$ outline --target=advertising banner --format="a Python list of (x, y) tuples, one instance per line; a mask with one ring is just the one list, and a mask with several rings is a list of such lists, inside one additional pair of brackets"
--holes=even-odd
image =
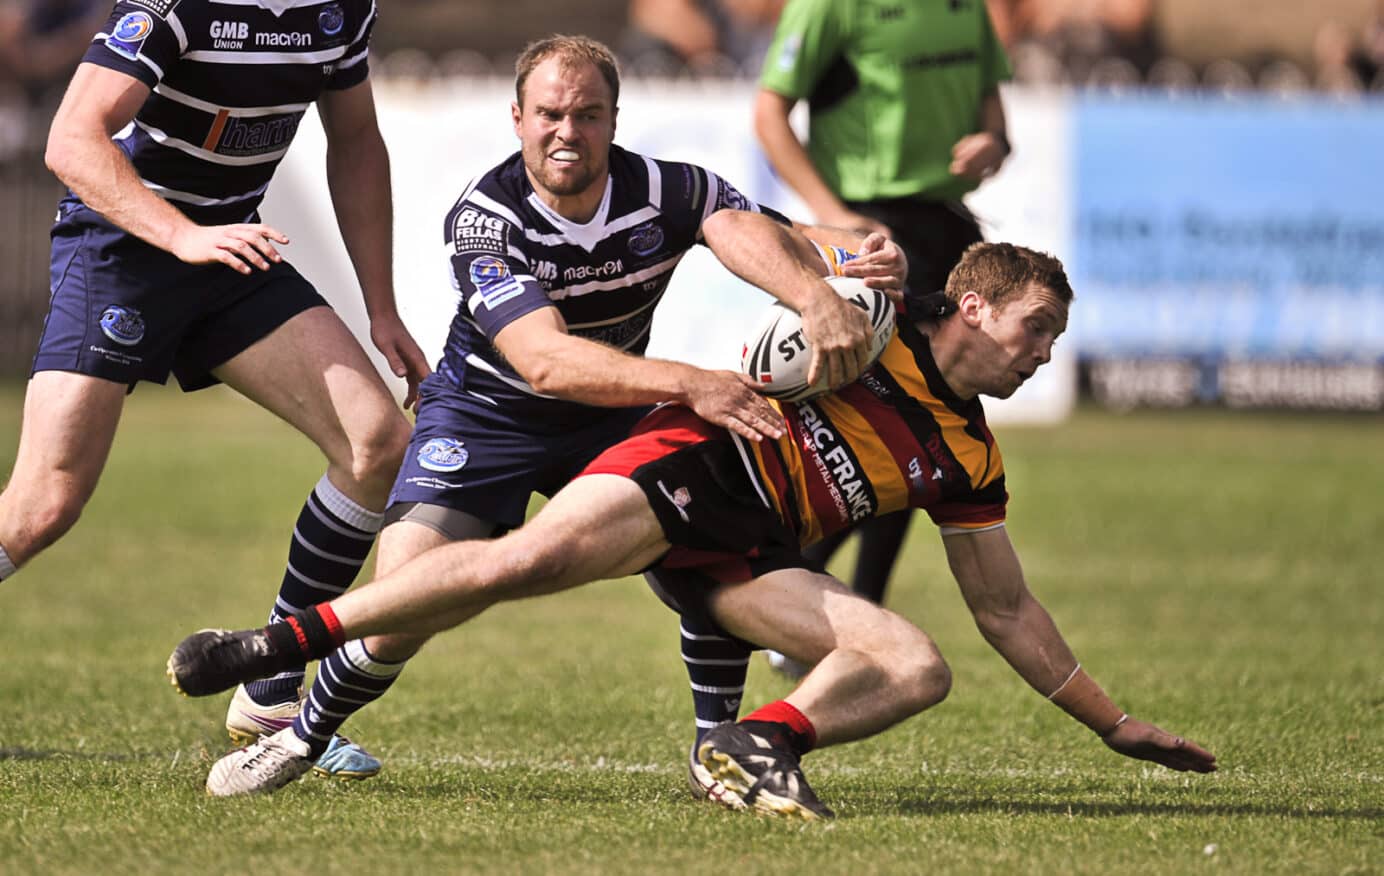
[(1319, 95), (1291, 100), (1278, 98), (1100, 97), (1087, 95), (1073, 102), (1074, 227), (1068, 263), (1080, 298), (1076, 337), (1096, 397), (1118, 404), (1180, 404), (1214, 400), (1234, 405), (1380, 409), (1384, 395), (1384, 161), (1384, 105), (1375, 100), (1340, 101)]

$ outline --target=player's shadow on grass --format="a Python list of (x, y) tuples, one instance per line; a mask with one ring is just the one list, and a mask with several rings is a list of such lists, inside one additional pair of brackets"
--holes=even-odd
[(1384, 809), (1317, 807), (1310, 809), (1279, 804), (1213, 803), (1184, 802), (1164, 803), (1053, 802), (1049, 803), (1010, 801), (998, 798), (940, 800), (910, 799), (874, 804), (867, 807), (845, 807), (854, 816), (902, 814), (925, 816), (961, 814), (1000, 814), (1004, 813), (1105, 818), (1135, 815), (1258, 816), (1268, 815), (1307, 819), (1343, 818), (1369, 820), (1384, 819)]
[(129, 762), (153, 758), (157, 755), (149, 754), (110, 752), (30, 749), (21, 747), (0, 747), (0, 761), (30, 761), (63, 760), (113, 762)]

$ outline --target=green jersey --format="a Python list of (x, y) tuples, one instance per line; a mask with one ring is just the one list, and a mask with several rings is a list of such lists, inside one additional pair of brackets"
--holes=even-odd
[(937, 200), (957, 198), (977, 186), (975, 181), (954, 176), (948, 170), (953, 145), (965, 135), (978, 131), (982, 97), (1011, 75), (1008, 59), (998, 41), (982, 0), (789, 0), (783, 11), (760, 80), (761, 87), (792, 99), (807, 99), (810, 109), (809, 155), (826, 184), (843, 200), (858, 201), (914, 196)]

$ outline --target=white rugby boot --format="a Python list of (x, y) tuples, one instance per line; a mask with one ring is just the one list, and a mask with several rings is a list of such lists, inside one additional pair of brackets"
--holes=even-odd
[(222, 757), (213, 766), (205, 783), (208, 795), (223, 797), (270, 793), (298, 779), (312, 769), (313, 763), (308, 744), (297, 737), (289, 727)]
[[(227, 712), (226, 728), (233, 744), (242, 747), (253, 746), (261, 737), (275, 734), (291, 726), (301, 710), (304, 702), (301, 687), (298, 698), (289, 702), (267, 706), (256, 703), (241, 684), (236, 690)], [(381, 761), (358, 744), (339, 734), (334, 734), (327, 748), (314, 766), (314, 772), (325, 777), (349, 780), (363, 780), (378, 774), (382, 767)]]
[(226, 717), (225, 726), (232, 743), (238, 746), (250, 746), (262, 736), (274, 734), (290, 726), (301, 711), (304, 691), (299, 687), (297, 696), (292, 701), (267, 706), (256, 703), (243, 685), (238, 685), (229, 706)]

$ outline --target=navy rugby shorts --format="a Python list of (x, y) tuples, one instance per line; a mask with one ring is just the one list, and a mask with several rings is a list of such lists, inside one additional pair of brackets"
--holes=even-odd
[(245, 276), (224, 265), (190, 265), (116, 227), (86, 206), (65, 201), (52, 232), (50, 307), (33, 365), (33, 373), (51, 370), (76, 372), (133, 386), (140, 380), (164, 384), (172, 372), (186, 392), (217, 384), (210, 372), (303, 311), (327, 303), (295, 269), (283, 262)]
[(580, 472), (598, 453), (626, 437), (648, 408), (592, 408), (580, 423), (558, 424), (540, 416), (530, 423), (511, 415), (503, 404), (493, 404), (466, 393), (436, 371), (420, 385), (420, 401), (413, 436), (389, 498), (389, 507), (404, 503), (420, 503), (454, 509), (510, 529), (523, 523), (532, 493), (551, 496)]

